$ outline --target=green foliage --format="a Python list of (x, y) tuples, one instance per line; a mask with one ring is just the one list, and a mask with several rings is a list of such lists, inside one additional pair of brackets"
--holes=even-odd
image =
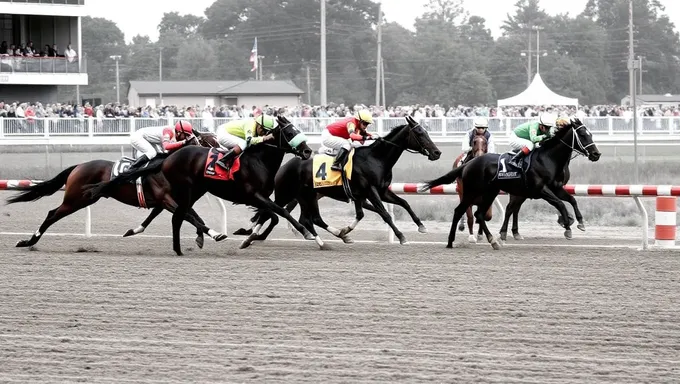
[[(590, 0), (579, 14), (550, 16), (542, 9), (540, 0), (518, 0), (502, 26), (503, 36), (494, 41), (483, 17), (466, 14), (462, 0), (430, 0), (423, 15), (415, 21), (415, 33), (384, 19), (382, 37), (387, 103), (493, 104), (496, 99), (514, 95), (525, 89), (527, 59), (519, 54), (528, 48), (535, 50), (536, 33), (530, 26), (541, 26), (540, 49), (547, 54), (540, 59), (540, 70), (547, 85), (555, 91), (568, 97), (578, 97), (581, 104), (617, 103), (628, 91), (628, 75), (626, 71), (628, 0)], [(162, 47), (163, 78), (180, 80), (245, 79), (254, 77), (248, 60), (255, 36), (263, 59), (263, 77), (294, 81), (301, 89), (306, 89), (306, 66), (310, 68), (312, 103), (318, 103), (320, 42), (320, 0), (216, 0), (205, 12), (205, 17), (166, 12), (158, 26), (159, 40), (153, 43), (145, 36), (136, 36), (130, 44), (125, 44), (123, 34), (115, 24), (102, 18), (83, 17), (83, 48), (87, 61), (90, 85), (81, 89), (83, 95), (103, 98), (107, 101), (115, 100), (115, 62), (108, 57), (120, 54), (121, 81), (158, 79), (159, 52)], [(371, 104), (375, 97), (376, 56), (378, 3), (370, 0), (328, 0), (326, 7), (328, 100), (334, 102)], [(680, 38), (657, 0), (636, 0), (634, 13), (636, 52), (645, 57), (644, 93), (680, 93)], [(534, 56), (531, 69), (535, 71)]]

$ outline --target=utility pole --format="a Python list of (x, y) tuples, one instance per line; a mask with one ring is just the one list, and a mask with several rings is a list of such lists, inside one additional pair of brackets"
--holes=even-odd
[(264, 56), (258, 55), (257, 58), (259, 60), (258, 62), (259, 80), (261, 81), (263, 80), (262, 63), (262, 59), (266, 57)]
[(312, 104), (311, 99), (311, 83), (310, 72), (310, 68), (309, 64), (307, 64), (306, 69), (307, 86), (308, 104), (310, 105)]
[(528, 28), (529, 35), (528, 38), (527, 43), (528, 41), (528, 46), (527, 50), (525, 50), (521, 51), (521, 55), (528, 57), (527, 72), (527, 87), (529, 87), (531, 83), (532, 79), (532, 73), (531, 69), (532, 65), (532, 58), (531, 39), (532, 35), (531, 32), (531, 28)]
[(386, 107), (386, 97), (385, 88), (384, 65), (384, 61), (381, 60), (381, 66), (380, 71), (381, 75), (382, 97), (382, 102), (383, 112), (385, 111)]
[(638, 167), (637, 144), (637, 122), (638, 118), (637, 113), (637, 106), (635, 88), (635, 68), (637, 64), (634, 58), (633, 19), (633, 0), (629, 0), (629, 43), (629, 56), (628, 60), (629, 80), (629, 96), (632, 103), (633, 111), (634, 160), (634, 183), (638, 185)]
[(540, 66), (540, 57), (541, 53), (540, 46), (540, 31), (544, 29), (543, 27), (537, 26), (533, 26), (532, 29), (537, 31), (536, 32), (536, 45), (537, 43), (536, 52), (536, 66), (537, 68), (536, 73), (539, 74)]
[(381, 14), (382, 0), (378, 5), (378, 12), (377, 35), (377, 50), (376, 69), (375, 92), (375, 105), (378, 106), (380, 105), (380, 95), (381, 65), (382, 59), (381, 55), (382, 33), (381, 28), (382, 12)]
[(320, 39), (321, 41), (320, 54), (320, 103), (323, 107), (327, 105), (326, 75), (326, 0), (320, 0), (320, 8), (321, 23)]
[(642, 56), (639, 56), (638, 54), (638, 60), (639, 66), (638, 70), (639, 74), (639, 85), (637, 88), (637, 94), (640, 95), (642, 94), (642, 76), (643, 72), (645, 72), (642, 68), (642, 60), (646, 57)]
[(162, 83), (162, 55), (163, 47), (160, 47), (159, 54), (159, 101), (160, 105), (163, 105)]
[(117, 103), (120, 104), (120, 95), (119, 68), (119, 61), (122, 57), (119, 55), (113, 55), (109, 57), (114, 60), (115, 60), (116, 64), (116, 87), (117, 99)]

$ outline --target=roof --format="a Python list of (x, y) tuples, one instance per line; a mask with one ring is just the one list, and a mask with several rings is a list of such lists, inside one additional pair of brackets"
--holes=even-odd
[(509, 98), (498, 100), (498, 106), (539, 105), (578, 105), (578, 99), (565, 97), (555, 93), (546, 86), (541, 77), (540, 74), (537, 73), (528, 88), (519, 94)]
[(130, 88), (134, 89), (139, 95), (155, 94), (162, 93), (166, 95), (217, 95), (221, 96), (240, 95), (300, 95), (305, 93), (291, 82), (278, 80), (266, 81), (246, 80), (244, 81), (161, 81), (130, 81)]
[(645, 102), (680, 102), (680, 95), (662, 94), (642, 94), (637, 96), (635, 100)]

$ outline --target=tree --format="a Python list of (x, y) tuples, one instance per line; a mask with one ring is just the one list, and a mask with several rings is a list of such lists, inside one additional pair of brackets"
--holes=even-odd
[(173, 78), (180, 79), (205, 80), (221, 80), (220, 76), (216, 76), (216, 54), (213, 45), (201, 39), (191, 41), (187, 41), (181, 44), (177, 50), (177, 56), (183, 58), (192, 58), (194, 59), (181, 60), (177, 63), (177, 67), (173, 72)]
[(191, 38), (196, 35), (206, 20), (202, 17), (191, 15), (181, 15), (177, 12), (164, 13), (164, 14), (160, 23), (158, 26), (159, 33), (162, 34), (173, 31)]

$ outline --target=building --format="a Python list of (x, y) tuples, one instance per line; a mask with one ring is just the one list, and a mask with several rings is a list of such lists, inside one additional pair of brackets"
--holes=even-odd
[(134, 107), (165, 105), (192, 106), (190, 105), (207, 106), (232, 105), (261, 106), (265, 105), (278, 106), (292, 106), (300, 104), (300, 96), (305, 93), (291, 82), (285, 81), (265, 81), (248, 80), (244, 81), (130, 81), (128, 96), (128, 104)]
[[(657, 94), (659, 95), (648, 94), (636, 95), (636, 102), (639, 107), (676, 107), (680, 106), (680, 95), (673, 95), (666, 93), (668, 94)], [(632, 106), (632, 104), (629, 96), (625, 96), (621, 101), (621, 105), (625, 105)]]
[[(85, 0), (0, 0), (0, 99), (7, 101), (26, 101), (39, 100), (43, 102), (57, 102), (57, 85), (88, 85), (88, 77), (81, 61), (82, 51), (81, 26), (81, 17), (86, 15)], [(11, 56), (6, 53), (11, 44), (17, 47), (27, 46), (30, 41), (37, 55), (32, 57)], [(56, 45), (58, 54), (62, 57), (40, 57), (39, 52), (45, 50), (45, 45)], [(76, 51), (77, 56), (71, 58), (63, 57), (68, 44)]]

